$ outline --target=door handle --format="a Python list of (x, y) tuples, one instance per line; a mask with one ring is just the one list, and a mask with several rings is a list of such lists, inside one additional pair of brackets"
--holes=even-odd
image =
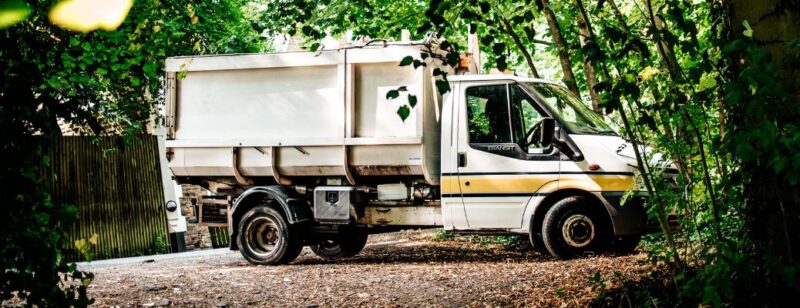
[(466, 153), (461, 152), (463, 153), (457, 153), (457, 157), (458, 163), (457, 161), (458, 167), (466, 167), (467, 163), (467, 158)]

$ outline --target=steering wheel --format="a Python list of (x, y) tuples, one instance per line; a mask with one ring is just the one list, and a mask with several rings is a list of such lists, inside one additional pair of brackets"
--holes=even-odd
[(531, 127), (528, 131), (526, 135), (526, 147), (532, 145), (540, 145), (537, 143), (541, 140), (542, 126), (543, 121), (539, 121)]

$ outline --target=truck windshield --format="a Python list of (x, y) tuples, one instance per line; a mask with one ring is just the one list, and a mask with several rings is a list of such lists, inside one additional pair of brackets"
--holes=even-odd
[(569, 127), (571, 131), (577, 134), (607, 134), (616, 135), (609, 125), (604, 122), (601, 116), (591, 110), (575, 95), (565, 88), (554, 84), (532, 82), (524, 83), (534, 90), (546, 104), (549, 109), (555, 113), (555, 114), (563, 124)]

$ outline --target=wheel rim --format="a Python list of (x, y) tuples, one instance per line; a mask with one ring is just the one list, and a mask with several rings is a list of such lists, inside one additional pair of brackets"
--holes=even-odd
[(247, 245), (250, 247), (252, 252), (261, 258), (265, 258), (275, 253), (282, 243), (283, 239), (281, 235), (281, 230), (276, 222), (266, 217), (258, 217), (251, 222), (246, 232)]
[(595, 226), (590, 218), (581, 214), (577, 214), (571, 216), (566, 219), (562, 227), (562, 235), (567, 244), (576, 248), (583, 248), (589, 245), (595, 237)]

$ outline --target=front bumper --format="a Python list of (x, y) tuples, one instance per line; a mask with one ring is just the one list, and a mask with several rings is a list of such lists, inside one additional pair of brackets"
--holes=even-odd
[(645, 192), (636, 192), (625, 200), (624, 205), (622, 201), (626, 192), (614, 192), (601, 192), (595, 193), (604, 204), (610, 216), (615, 235), (637, 235), (646, 233), (648, 231), (647, 222), (647, 214), (645, 207), (649, 195)]

